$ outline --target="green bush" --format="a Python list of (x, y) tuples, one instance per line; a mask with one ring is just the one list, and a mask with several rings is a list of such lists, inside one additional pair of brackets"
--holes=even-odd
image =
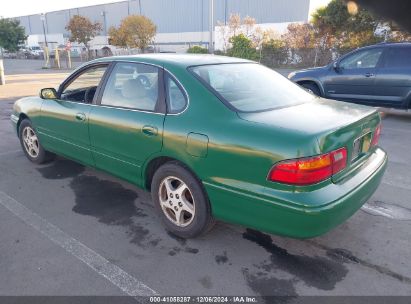
[(252, 45), (252, 41), (242, 34), (240, 34), (230, 38), (229, 42), (233, 45), (232, 46), (227, 52), (228, 56), (241, 58), (253, 60), (258, 60), (259, 56), (256, 50)]
[(187, 51), (187, 53), (198, 54), (206, 54), (208, 53), (208, 49), (204, 48), (200, 46), (194, 46), (190, 47)]

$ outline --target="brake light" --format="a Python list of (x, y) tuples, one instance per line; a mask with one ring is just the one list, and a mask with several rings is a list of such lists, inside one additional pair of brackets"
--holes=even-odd
[(280, 162), (273, 166), (268, 177), (270, 181), (295, 185), (305, 185), (314, 184), (327, 179), (336, 174), (345, 168), (347, 163), (347, 152), (346, 148), (341, 148), (328, 153), (312, 157), (289, 160)]
[(375, 146), (378, 145), (379, 140), (381, 132), (381, 124), (379, 124), (375, 130), (374, 133), (371, 144), (371, 146)]

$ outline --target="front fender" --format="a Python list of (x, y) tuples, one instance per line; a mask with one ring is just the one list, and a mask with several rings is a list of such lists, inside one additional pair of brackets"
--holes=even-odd
[(10, 118), (12, 122), (16, 129), (16, 132), (18, 132), (18, 128), (21, 121), (26, 117), (30, 119), (35, 130), (39, 125), (41, 114), (41, 107), (44, 100), (39, 97), (26, 97), (20, 99), (15, 102), (13, 106), (13, 110)]

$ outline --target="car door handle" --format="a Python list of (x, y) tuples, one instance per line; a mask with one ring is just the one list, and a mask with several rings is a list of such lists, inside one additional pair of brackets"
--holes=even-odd
[(372, 73), (367, 73), (366, 72), (365, 77), (371, 77), (376, 76)]
[(150, 136), (154, 136), (158, 134), (158, 130), (157, 127), (152, 126), (148, 125), (146, 125), (142, 127), (142, 132), (146, 135)]
[(76, 114), (75, 116), (77, 120), (81, 121), (85, 121), (86, 117), (86, 116), (85, 114), (80, 112), (81, 113), (76, 113)]

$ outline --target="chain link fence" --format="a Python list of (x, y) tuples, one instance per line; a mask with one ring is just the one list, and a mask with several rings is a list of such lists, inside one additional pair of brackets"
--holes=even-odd
[(304, 68), (322, 66), (326, 65), (341, 56), (353, 50), (354, 49), (331, 49), (309, 48), (285, 48), (263, 48), (260, 52), (260, 62), (265, 65), (271, 68)]

